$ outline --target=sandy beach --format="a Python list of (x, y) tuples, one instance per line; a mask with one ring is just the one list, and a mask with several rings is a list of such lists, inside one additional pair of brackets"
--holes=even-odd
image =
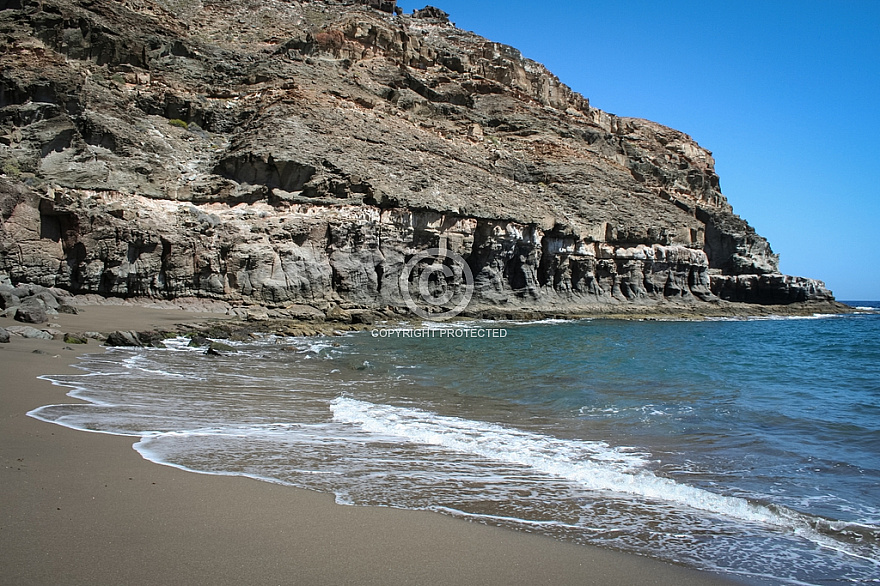
[[(67, 390), (38, 379), (38, 375), (70, 372), (78, 355), (102, 351), (98, 341), (72, 347), (59, 340), (36, 340), (13, 336), (10, 344), (0, 344), (0, 456), (2, 460), (0, 534), (0, 582), (7, 584), (310, 584), (731, 584), (717, 577), (644, 558), (463, 521), (431, 513), (336, 505), (332, 496), (244, 478), (196, 474), (144, 461), (131, 447), (135, 439), (76, 431), (27, 417), (27, 411), (48, 404), (76, 401), (64, 396)], [(211, 317), (174, 310), (98, 306), (83, 308), (79, 315), (60, 315), (50, 318), (64, 332), (146, 329)], [(0, 327), (17, 324), (10, 319), (0, 318)]]

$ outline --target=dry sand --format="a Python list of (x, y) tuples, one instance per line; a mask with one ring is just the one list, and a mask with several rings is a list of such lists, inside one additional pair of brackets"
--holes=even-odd
[[(69, 372), (80, 353), (101, 351), (95, 340), (84, 346), (67, 346), (61, 341), (28, 340), (14, 335), (10, 344), (0, 344), (0, 511), (0, 583), (20, 585), (301, 584), (305, 585), (340, 584), (534, 585), (539, 584), (730, 584), (714, 576), (639, 557), (468, 522), (431, 513), (336, 505), (332, 496), (243, 478), (201, 475), (144, 461), (131, 447), (135, 439), (76, 431), (25, 416), (27, 411), (46, 404), (75, 401), (63, 395), (67, 390), (35, 378), (42, 374)], [(143, 329), (207, 317), (179, 311), (121, 307), (88, 307), (79, 315), (52, 316), (65, 332)], [(0, 327), (14, 324), (0, 317)]]

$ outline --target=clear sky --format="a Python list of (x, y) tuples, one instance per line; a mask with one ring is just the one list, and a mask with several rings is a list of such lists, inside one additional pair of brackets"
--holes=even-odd
[[(840, 300), (880, 300), (880, 266), (875, 249), (880, 230), (880, 0), (719, 0), (712, 2), (677, 0), (559, 0), (555, 2), (516, 0), (493, 2), (467, 0), (433, 0), (433, 5), (448, 12), (458, 27), (518, 48), (525, 56), (544, 64), (565, 83), (591, 100), (591, 106), (622, 116), (646, 118), (686, 132), (714, 154), (722, 190), (738, 214), (747, 219), (781, 257), (782, 272), (823, 280)], [(398, 1), (407, 14), (425, 2)]]

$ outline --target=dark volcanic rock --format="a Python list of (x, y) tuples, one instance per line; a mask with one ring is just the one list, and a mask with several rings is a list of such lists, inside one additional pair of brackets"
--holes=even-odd
[(449, 14), (444, 11), (432, 6), (427, 6), (422, 9), (417, 9), (413, 11), (413, 17), (423, 19), (432, 19), (443, 23), (449, 22)]
[(24, 300), (17, 308), (14, 315), (14, 320), (22, 322), (36, 324), (43, 323), (48, 321), (48, 317), (45, 304), (41, 298), (31, 297)]
[(780, 305), (810, 301), (834, 301), (833, 294), (819, 281), (778, 274), (764, 274), (760, 275), (712, 276), (712, 287), (720, 298), (730, 301), (765, 304)]
[[(282, 310), (287, 307), (340, 308), (342, 321), (368, 323), (375, 309), (407, 310), (399, 277), (415, 254), (436, 248), (460, 254), (475, 278), (471, 311), (574, 311), (599, 306), (678, 300), (742, 299), (759, 303), (824, 299), (831, 295), (819, 282), (782, 277), (770, 245), (737, 215), (721, 193), (712, 155), (683, 133), (645, 120), (618, 117), (596, 109), (542, 66), (513, 49), (451, 26), (444, 11), (429, 6), (412, 16), (393, 16), (397, 4), (387, 0), (270, 3), (77, 0), (21, 0), (0, 10), (5, 49), (0, 52), (0, 276), (36, 285), (5, 290), (3, 305), (34, 296), (66, 306), (58, 290), (118, 296), (206, 297)], [(464, 272), (460, 266), (448, 285), (461, 288)]]
[(9, 309), (13, 307), (17, 307), (21, 302), (20, 298), (13, 294), (10, 289), (9, 291), (0, 289), (0, 309)]
[(10, 341), (10, 333), (4, 328), (0, 327), (0, 343), (9, 343)]
[(188, 345), (190, 347), (202, 347), (209, 346), (211, 342), (208, 338), (198, 335), (193, 335)]
[(211, 341), (207, 350), (219, 353), (220, 352), (229, 352), (233, 353), (238, 351), (234, 347), (224, 343), (217, 341)]
[(142, 332), (138, 332), (137, 337), (140, 343), (144, 346), (155, 347), (160, 348), (165, 347), (164, 341), (167, 337), (164, 332), (154, 331), (146, 331)]
[(143, 344), (138, 337), (137, 332), (125, 331), (115, 331), (109, 334), (105, 342), (106, 346), (140, 347), (144, 345)]
[(8, 332), (16, 334), (28, 339), (44, 339), (49, 340), (53, 339), (53, 335), (47, 331), (37, 329), (30, 326), (9, 326), (7, 329)]

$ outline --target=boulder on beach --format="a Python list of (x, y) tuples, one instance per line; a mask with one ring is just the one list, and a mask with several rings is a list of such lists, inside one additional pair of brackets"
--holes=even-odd
[(22, 322), (36, 324), (47, 322), (48, 318), (47, 309), (45, 303), (42, 299), (34, 297), (30, 297), (23, 300), (16, 310), (14, 316), (14, 320)]
[(136, 333), (131, 331), (115, 331), (109, 334), (105, 342), (105, 345), (110, 346), (133, 347), (139, 347), (143, 346)]

